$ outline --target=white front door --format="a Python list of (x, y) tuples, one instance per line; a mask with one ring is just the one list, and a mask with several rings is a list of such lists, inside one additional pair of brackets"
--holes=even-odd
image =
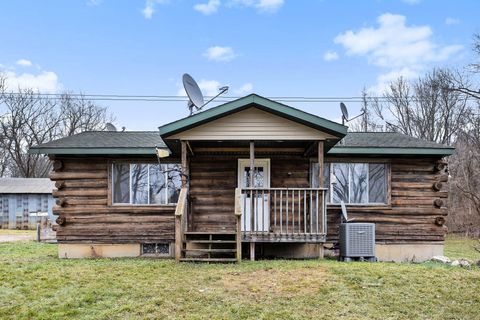
[[(268, 232), (270, 227), (269, 192), (260, 190), (257, 192), (247, 192), (242, 195), (242, 206), (241, 227), (242, 231)], [(258, 188), (270, 188), (270, 159), (256, 159), (254, 163), (254, 169), (253, 186), (251, 186), (249, 182), (250, 178), (250, 159), (238, 159), (238, 187), (243, 188), (251, 187)], [(252, 202), (254, 207), (253, 226), (252, 228), (252, 209), (251, 211)], [(250, 198), (254, 198), (253, 202)]]

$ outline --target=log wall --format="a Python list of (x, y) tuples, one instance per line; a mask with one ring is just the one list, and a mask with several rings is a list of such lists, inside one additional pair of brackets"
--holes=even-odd
[[(174, 240), (174, 214), (175, 206), (111, 205), (111, 196), (109, 170), (111, 160), (107, 158), (92, 157), (88, 158), (73, 158), (57, 157), (54, 162), (54, 170), (49, 177), (56, 182), (57, 191), (52, 192), (57, 201), (57, 205), (53, 208), (53, 213), (59, 215), (57, 230), (57, 240), (61, 243), (69, 242), (108, 243), (117, 243), (162, 242)], [(155, 158), (146, 160), (132, 159), (123, 159), (140, 161), (145, 163), (155, 161)]]

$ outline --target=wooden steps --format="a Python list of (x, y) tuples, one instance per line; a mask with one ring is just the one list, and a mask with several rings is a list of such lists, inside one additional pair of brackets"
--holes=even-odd
[(204, 232), (192, 231), (184, 232), (184, 238), (182, 244), (180, 262), (200, 262), (231, 263), (237, 261), (237, 250), (236, 233), (230, 232), (222, 232), (210, 231)]

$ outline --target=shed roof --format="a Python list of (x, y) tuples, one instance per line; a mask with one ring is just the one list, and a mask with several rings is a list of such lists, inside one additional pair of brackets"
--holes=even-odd
[(447, 156), (453, 154), (454, 148), (449, 146), (409, 136), (404, 134), (392, 132), (350, 132), (337, 144), (327, 153), (330, 155), (358, 154), (371, 155), (420, 155)]
[(341, 138), (347, 134), (347, 127), (338, 123), (317, 116), (292, 107), (266, 98), (255, 94), (251, 94), (246, 96), (206, 110), (191, 116), (187, 117), (181, 119), (159, 127), (160, 134), (164, 139), (176, 133), (181, 132), (200, 125), (253, 106), (263, 110), (291, 120), (330, 134), (336, 137)]
[(0, 194), (50, 194), (55, 187), (54, 182), (47, 178), (0, 178)]
[(49, 142), (30, 148), (29, 153), (48, 154), (74, 154), (97, 155), (155, 155), (155, 147), (168, 149), (157, 131), (131, 131), (125, 132), (103, 131), (89, 131)]

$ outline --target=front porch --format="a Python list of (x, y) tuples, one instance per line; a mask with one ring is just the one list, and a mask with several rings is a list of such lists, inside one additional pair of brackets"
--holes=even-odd
[[(320, 163), (322, 168), (324, 162), (323, 141), (308, 141), (289, 142), (287, 148), (277, 141), (267, 148), (263, 147), (256, 149), (254, 141), (247, 141), (248, 148), (206, 148), (203, 142), (180, 141), (181, 149), (183, 185), (176, 208), (176, 231), (175, 256), (177, 261), (197, 261), (201, 260), (222, 261), (214, 257), (226, 257), (224, 261), (240, 261), (242, 257), (242, 243), (251, 260), (255, 260), (255, 247), (264, 244), (276, 245), (297, 244), (320, 244), (326, 241), (326, 188), (312, 188), (310, 182), (310, 166), (312, 161)], [(323, 251), (319, 249), (318, 256), (323, 256)], [(265, 146), (268, 142), (262, 140), (261, 145)]]

